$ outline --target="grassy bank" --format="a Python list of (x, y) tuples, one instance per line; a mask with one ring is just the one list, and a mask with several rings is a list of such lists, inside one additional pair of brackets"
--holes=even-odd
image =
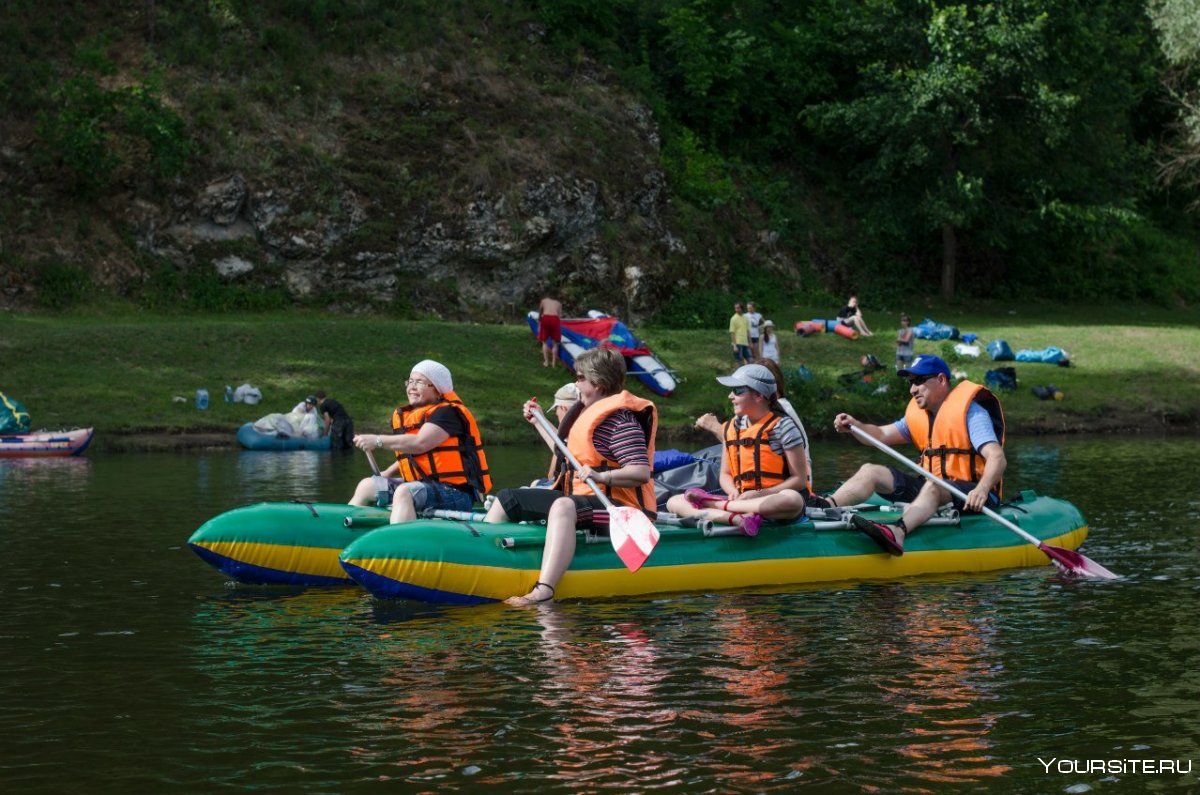
[[(534, 436), (517, 412), (522, 401), (535, 393), (548, 405), (554, 390), (571, 377), (564, 369), (546, 370), (527, 326), (420, 322), (291, 312), (239, 317), (128, 314), (0, 315), (0, 389), (26, 403), (36, 427), (96, 426), (99, 449), (140, 446), (131, 440), (150, 435), (230, 441), (238, 425), (273, 411), (286, 411), (306, 394), (322, 388), (348, 406), (360, 430), (379, 430), (403, 394), (402, 383), (413, 363), (428, 356), (450, 366), (460, 393), (476, 412), (486, 439), (493, 443), (533, 440)], [(968, 312), (953, 308), (908, 309), (916, 322), (926, 315), (989, 339), (1005, 338), (1014, 349), (1058, 346), (1070, 352), (1073, 367), (1016, 363), (1020, 387), (1003, 398), (1012, 433), (1134, 430), (1150, 432), (1200, 429), (1200, 370), (1193, 354), (1200, 349), (1200, 313), (1195, 310), (1040, 306), (1016, 308), (983, 305)], [(894, 309), (866, 312), (876, 337), (851, 341), (827, 333), (801, 339), (788, 331), (796, 320), (830, 315), (829, 308), (790, 306), (770, 313), (780, 329), (785, 370), (792, 373), (802, 362), (815, 375), (810, 382), (793, 381), (793, 398), (812, 433), (822, 433), (839, 410), (880, 421), (897, 417), (907, 397), (904, 383), (886, 374), (870, 384), (842, 385), (837, 376), (860, 369), (859, 357), (870, 352), (890, 366), (894, 359)], [(712, 380), (732, 367), (725, 332), (642, 329), (650, 344), (685, 381), (674, 397), (659, 400), (664, 443), (699, 441), (689, 430), (693, 418), (706, 411), (725, 412), (727, 391)], [(223, 403), (223, 387), (246, 382), (261, 388), (265, 399), (256, 406)], [(980, 382), (993, 363), (985, 356), (950, 362)], [(1041, 401), (1030, 392), (1030, 386), (1053, 383), (1065, 393), (1062, 401)], [(197, 387), (210, 391), (210, 409), (198, 412), (193, 401)], [(942, 352), (943, 343), (917, 341), (917, 352)], [(633, 391), (655, 397), (632, 379)]]

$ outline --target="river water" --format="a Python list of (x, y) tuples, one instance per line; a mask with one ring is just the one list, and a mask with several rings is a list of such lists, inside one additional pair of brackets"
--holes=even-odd
[[(12, 793), (413, 792), (665, 792), (1122, 792), (1196, 791), (1200, 769), (1200, 495), (1200, 439), (1068, 439), (1011, 441), (1009, 488), (1031, 488), (1076, 502), (1091, 523), (1085, 554), (1124, 576), (1117, 582), (1068, 581), (1049, 568), (883, 582), (560, 604), (529, 609), (457, 608), (376, 601), (356, 589), (286, 590), (232, 586), (185, 547), (188, 535), (211, 515), (251, 502), (294, 498), (342, 501), (367, 470), (360, 456), (305, 453), (100, 454), (82, 459), (0, 461), (0, 667), (0, 788)], [(830, 486), (874, 453), (841, 439), (816, 445), (817, 486)], [(532, 479), (545, 464), (545, 449), (497, 448), (491, 457), (504, 485)]]

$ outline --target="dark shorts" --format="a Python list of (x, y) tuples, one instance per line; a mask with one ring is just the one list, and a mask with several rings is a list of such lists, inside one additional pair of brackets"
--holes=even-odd
[(552, 339), (556, 343), (561, 341), (561, 330), (560, 317), (553, 315), (542, 315), (539, 320), (538, 333), (538, 341), (545, 342)]
[[(516, 522), (527, 522), (546, 521), (551, 505), (558, 499), (567, 496), (559, 490), (531, 488), (502, 489), (495, 497), (511, 521)], [(571, 496), (570, 499), (576, 504), (577, 526), (589, 528), (599, 533), (607, 533), (609, 521), (608, 513), (598, 498), (590, 496)]]
[[(913, 501), (923, 486), (927, 479), (918, 475), (889, 466), (893, 479), (894, 491), (889, 494), (880, 494), (883, 498), (891, 501), (908, 503)], [(968, 493), (976, 486), (976, 482), (957, 480), (946, 480), (963, 492)], [(987, 501), (986, 506), (993, 509), (999, 506), (999, 501), (994, 492), (990, 493)], [(962, 510), (964, 506), (963, 500), (956, 496), (952, 495), (952, 501), (955, 508)]]
[(753, 357), (750, 347), (746, 345), (737, 345), (734, 354), (735, 360), (747, 362), (748, 363)]

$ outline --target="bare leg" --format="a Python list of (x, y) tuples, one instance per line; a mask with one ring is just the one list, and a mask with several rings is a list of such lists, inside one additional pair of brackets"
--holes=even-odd
[(564, 497), (556, 500), (552, 505), (547, 517), (546, 539), (538, 582), (530, 592), (524, 596), (507, 598), (505, 603), (516, 606), (523, 606), (548, 601), (552, 598), (554, 590), (573, 559), (576, 547), (576, 510), (574, 500)]
[(891, 493), (896, 488), (891, 471), (885, 466), (874, 464), (865, 464), (849, 479), (841, 485), (830, 498), (837, 507), (845, 507), (859, 503), (877, 493), (882, 494)]
[(498, 499), (492, 502), (491, 506), (488, 510), (484, 521), (487, 523), (505, 523), (510, 521), (509, 517)]
[(950, 501), (950, 494), (932, 481), (926, 481), (918, 495), (907, 507), (902, 517), (905, 528), (893, 527), (893, 531), (897, 536), (897, 540), (903, 543), (905, 536), (912, 533), (934, 515), (941, 504)]
[(356, 488), (355, 492), (348, 504), (358, 506), (375, 506), (376, 493), (372, 477), (368, 477), (360, 481)]
[(394, 491), (390, 522), (396, 524), (414, 521), (416, 517), (416, 510), (411, 492), (402, 485)]

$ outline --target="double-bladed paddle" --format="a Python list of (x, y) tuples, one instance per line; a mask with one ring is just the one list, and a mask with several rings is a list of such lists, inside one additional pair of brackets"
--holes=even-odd
[[(593, 478), (589, 477), (585, 480), (609, 513), (609, 531), (610, 541), (617, 555), (631, 572), (637, 571), (650, 555), (659, 540), (660, 532), (644, 513), (632, 507), (615, 505), (603, 492)], [(533, 405), (531, 413), (577, 472), (582, 468), (554, 427), (542, 413), (539, 407)]]
[[(1065, 574), (1102, 579), (1118, 579), (1117, 575), (1078, 552), (1048, 545), (984, 505), (982, 513), (1037, 547)], [(855, 436), (882, 451), (922, 476), (934, 482), (952, 494), (965, 501), (968, 496), (958, 488), (912, 461), (856, 426), (851, 426), (850, 430)]]

